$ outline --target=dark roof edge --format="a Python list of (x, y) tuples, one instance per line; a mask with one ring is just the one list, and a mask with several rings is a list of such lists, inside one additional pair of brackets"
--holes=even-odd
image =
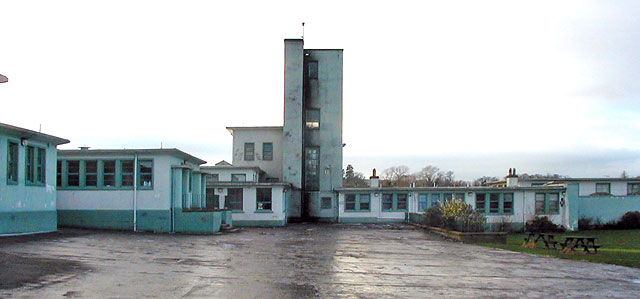
[(69, 157), (91, 156), (100, 155), (134, 154), (166, 154), (175, 156), (194, 162), (199, 165), (207, 163), (206, 161), (189, 154), (176, 148), (164, 148), (162, 149), (90, 149), (84, 150), (80, 149), (68, 150), (58, 150), (58, 156)]
[(0, 131), (3, 131), (11, 133), (15, 133), (18, 135), (23, 135), (19, 137), (33, 138), (37, 140), (41, 140), (47, 142), (51, 142), (57, 145), (66, 144), (70, 142), (68, 139), (66, 139), (47, 134), (38, 132), (24, 128), (19, 127), (3, 123), (0, 123)]

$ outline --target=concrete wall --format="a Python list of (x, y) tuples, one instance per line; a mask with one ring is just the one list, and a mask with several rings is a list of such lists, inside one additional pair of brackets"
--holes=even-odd
[(583, 181), (579, 182), (579, 196), (589, 196), (596, 193), (596, 183), (610, 183), (610, 189), (611, 195), (616, 196), (627, 196), (627, 182), (615, 181), (608, 181), (604, 180), (599, 182), (591, 181)]
[[(28, 139), (28, 144), (45, 149), (46, 156), (45, 185), (29, 185), (25, 183), (25, 146), (21, 145), (19, 137), (2, 133), (0, 137), (0, 234), (28, 233), (53, 231), (57, 230), (56, 204), (56, 159), (57, 153), (55, 145)], [(16, 184), (9, 184), (7, 180), (8, 162), (8, 144), (9, 140), (18, 144), (18, 179)]]
[(283, 150), (283, 169), (282, 173), (284, 182), (290, 183), (296, 188), (302, 188), (302, 169), (303, 149), (302, 145), (303, 131), (303, 71), (304, 67), (303, 56), (303, 41), (299, 39), (287, 39), (285, 43), (284, 104)]
[(201, 171), (208, 174), (218, 174), (218, 182), (231, 182), (232, 174), (245, 174), (247, 182), (258, 182), (260, 178), (258, 174), (255, 169), (247, 168), (228, 168), (202, 168)]
[[(227, 201), (228, 188), (243, 188), (243, 206), (242, 211), (231, 211), (232, 217), (233, 225), (238, 226), (282, 226), (286, 224), (287, 215), (286, 202), (287, 192), (291, 192), (284, 185), (262, 184), (260, 185), (240, 186), (221, 186), (209, 185), (209, 188), (214, 188), (216, 193), (219, 197), (221, 207), (224, 206), (226, 199)], [(272, 206), (271, 210), (258, 210), (256, 200), (257, 188), (271, 188), (271, 196)]]
[[(266, 172), (267, 177), (278, 178), (281, 182), (283, 179), (283, 143), (282, 128), (245, 128), (239, 129), (235, 128), (233, 132), (233, 153), (232, 164), (235, 166), (247, 166), (258, 167)], [(249, 142), (254, 143), (255, 147), (254, 151), (255, 153), (253, 161), (244, 161), (244, 143)], [(273, 143), (273, 160), (263, 160), (263, 143)]]
[[(571, 200), (570, 205), (570, 221), (573, 227), (577, 227), (579, 218), (587, 218), (604, 223), (614, 221), (618, 221), (626, 212), (633, 211), (640, 211), (640, 195), (626, 195), (626, 182), (611, 182), (611, 189), (612, 195), (592, 195), (595, 191), (595, 182), (590, 182), (586, 183), (582, 182), (567, 182), (567, 193)], [(615, 195), (620, 193), (624, 183), (624, 195)], [(585, 196), (580, 195), (585, 193)]]
[[(183, 166), (183, 159), (169, 155), (162, 155), (140, 154), (137, 159), (153, 160), (153, 188), (149, 190), (139, 187), (136, 193), (136, 224), (138, 231), (170, 232), (174, 227), (176, 232), (191, 232), (200, 233), (203, 225), (219, 229), (219, 225), (215, 226), (216, 220), (211, 220), (214, 214), (192, 214), (186, 213), (182, 216), (182, 201), (184, 195), (187, 191), (183, 177), (185, 171), (192, 176), (192, 195), (199, 195), (204, 196), (204, 185), (198, 172), (199, 166), (188, 162)], [(75, 187), (60, 187), (57, 192), (58, 220), (61, 226), (130, 230), (133, 230), (134, 192), (133, 187), (109, 189), (105, 188)], [(107, 155), (76, 158), (59, 157), (60, 159), (79, 160), (88, 159), (92, 160), (109, 159), (132, 159), (134, 155)], [(199, 223), (192, 231), (188, 229), (190, 224)], [(204, 223), (194, 222), (196, 218), (200, 220), (205, 219)], [(177, 165), (182, 168), (171, 168)], [(201, 197), (194, 196), (197, 200)], [(189, 223), (182, 223), (183, 220)]]
[(304, 109), (320, 109), (320, 129), (305, 129), (305, 135), (304, 146), (319, 146), (320, 157), (319, 164), (319, 192), (310, 192), (308, 207), (309, 216), (313, 217), (326, 218), (332, 221), (336, 216), (336, 209), (321, 209), (321, 197), (332, 197), (334, 207), (337, 200), (332, 190), (342, 187), (342, 164), (343, 160), (342, 119), (343, 52), (343, 50), (305, 50), (306, 61), (317, 61), (318, 69), (317, 79), (306, 78), (306, 87)]

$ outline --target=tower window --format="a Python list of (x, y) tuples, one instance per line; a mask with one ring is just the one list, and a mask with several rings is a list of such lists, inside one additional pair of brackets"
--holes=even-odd
[(309, 61), (308, 64), (308, 78), (313, 79), (317, 79), (318, 77), (318, 62), (316, 61)]
[(320, 110), (318, 109), (309, 109), (305, 111), (305, 123), (307, 128), (312, 129), (318, 129), (320, 125)]

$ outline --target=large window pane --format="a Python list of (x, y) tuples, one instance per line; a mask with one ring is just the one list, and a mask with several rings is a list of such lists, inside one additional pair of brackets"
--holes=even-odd
[(33, 183), (34, 181), (34, 168), (35, 156), (34, 158), (35, 152), (35, 148), (32, 146), (28, 146), (26, 147), (25, 158), (25, 179), (27, 183)]
[(74, 187), (79, 186), (79, 168), (80, 161), (75, 160), (73, 161), (67, 161), (67, 185), (70, 186)]
[(273, 160), (273, 143), (263, 143), (263, 160), (268, 161), (269, 161)]
[(608, 183), (596, 183), (596, 193), (601, 194), (610, 194), (610, 184)]
[(98, 164), (97, 160), (86, 160), (85, 163), (85, 186), (93, 187), (97, 186), (97, 178), (98, 168), (97, 164)]
[(18, 143), (9, 142), (8, 146), (8, 150), (7, 181), (10, 183), (16, 183), (18, 179)]
[(133, 182), (134, 180), (133, 176), (134, 170), (134, 161), (132, 160), (124, 160), (122, 161), (121, 162), (121, 178), (122, 186), (133, 186)]
[(543, 193), (536, 193), (535, 198), (535, 213), (538, 214), (545, 214), (545, 194)]
[(513, 193), (506, 193), (504, 194), (503, 195), (503, 213), (508, 214), (512, 214), (513, 212)]
[(558, 214), (559, 212), (559, 194), (557, 193), (551, 193), (553, 194), (549, 194), (549, 213), (552, 214)]
[(407, 194), (397, 194), (397, 202), (396, 207), (397, 205), (397, 210), (404, 211), (402, 210), (407, 210)]
[(152, 187), (153, 183), (153, 161), (151, 160), (140, 160), (138, 161), (139, 165), (140, 179), (138, 185), (142, 187)]
[(346, 194), (345, 205), (345, 210), (348, 211), (355, 211), (356, 201), (356, 195), (354, 194)]
[(36, 182), (42, 184), (46, 183), (46, 150), (42, 148), (38, 148), (37, 151), (36, 175)]
[(232, 174), (231, 177), (231, 181), (234, 182), (245, 182), (246, 180), (246, 174)]
[(305, 112), (305, 123), (307, 128), (312, 129), (318, 129), (320, 125), (320, 110), (316, 109), (307, 109)]
[(112, 160), (106, 160), (108, 161), (103, 161), (103, 186), (108, 187), (112, 187), (116, 185), (115, 175), (116, 171), (116, 161)]
[(359, 197), (359, 210), (362, 211), (369, 211), (370, 209), (370, 194), (360, 194)]
[(243, 209), (243, 189), (241, 188), (229, 188), (225, 202), (227, 209), (238, 211), (242, 211)]
[(257, 210), (271, 210), (272, 208), (272, 189), (270, 188), (257, 188), (256, 191)]
[(490, 196), (490, 201), (489, 212), (492, 213), (498, 213), (500, 212), (499, 207), (499, 202), (500, 204), (499, 198), (499, 194), (497, 193), (491, 193)]
[(56, 164), (56, 186), (61, 187), (62, 185), (62, 166), (63, 164), (61, 160), (58, 160)]
[(247, 161), (253, 161), (255, 156), (255, 144), (253, 143), (245, 143), (244, 146), (244, 160)]
[(428, 199), (427, 194), (419, 194), (419, 205), (418, 207), (419, 211), (425, 211), (428, 207)]
[(382, 210), (385, 211), (391, 211), (393, 208), (393, 194), (389, 193), (385, 193), (384, 195), (383, 193), (382, 204)]
[(476, 193), (476, 211), (480, 213), (485, 213), (485, 196), (487, 196), (483, 193)]
[(440, 200), (440, 195), (438, 194), (431, 194), (431, 202), (430, 206), (432, 207), (436, 207), (439, 206)]

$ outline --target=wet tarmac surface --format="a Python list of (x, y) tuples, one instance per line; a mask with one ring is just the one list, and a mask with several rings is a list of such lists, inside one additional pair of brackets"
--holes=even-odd
[[(549, 258), (452, 242), (406, 225), (311, 225), (299, 224), (281, 228), (244, 228), (235, 233), (209, 236), (122, 233), (114, 232), (67, 230), (49, 236), (18, 239), (0, 239), (0, 256), (26, 260), (55, 260), (79, 262), (79, 267), (64, 267), (54, 262), (42, 264), (44, 276), (21, 275), (36, 280), (24, 282), (21, 287), (0, 289), (0, 297), (69, 298), (191, 297), (242, 298), (338, 298), (351, 297), (368, 298), (409, 297), (609, 297), (638, 298), (640, 294), (640, 269)], [(17, 267), (0, 264), (0, 271), (10, 271), (18, 276), (20, 271), (29, 271), (34, 267)]]

